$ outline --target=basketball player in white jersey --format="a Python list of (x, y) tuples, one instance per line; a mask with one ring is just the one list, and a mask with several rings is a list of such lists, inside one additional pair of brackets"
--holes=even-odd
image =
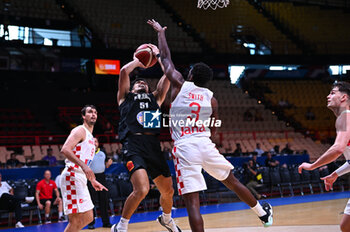
[(164, 68), (166, 77), (170, 80), (172, 88), (171, 95), (172, 102), (170, 111), (171, 131), (174, 142), (173, 152), (175, 168), (177, 176), (178, 193), (183, 196), (186, 206), (192, 231), (197, 232), (204, 232), (204, 224), (200, 212), (199, 191), (206, 190), (206, 184), (203, 176), (201, 173), (202, 168), (212, 176), (220, 181), (237, 194), (241, 200), (248, 204), (259, 217), (265, 227), (272, 225), (272, 209), (270, 204), (266, 203), (262, 207), (247, 188), (236, 179), (232, 173), (233, 166), (219, 153), (210, 139), (211, 133), (208, 126), (201, 125), (194, 126), (186, 123), (187, 119), (202, 122), (212, 118), (218, 119), (218, 104), (211, 91), (205, 87), (206, 83), (212, 78), (212, 71), (205, 63), (196, 63), (190, 71), (186, 82), (183, 77), (175, 68), (171, 58), (165, 35), (165, 29), (157, 22), (153, 20), (147, 21), (158, 33), (158, 44), (162, 61)]
[(93, 172), (89, 167), (95, 153), (94, 139), (92, 134), (97, 118), (97, 114), (96, 107), (92, 105), (86, 105), (81, 111), (83, 120), (83, 124), (73, 129), (62, 147), (61, 151), (66, 157), (65, 164), (66, 162), (65, 168), (61, 175), (61, 189), (64, 209), (64, 213), (69, 216), (69, 222), (64, 232), (77, 232), (79, 231), (93, 220), (93, 206), (87, 185), (87, 180), (89, 180), (96, 191), (108, 190), (96, 180)]
[[(325, 187), (328, 192), (331, 189), (333, 184), (339, 176), (343, 175), (350, 172), (350, 101), (350, 84), (346, 82), (335, 82), (332, 89), (330, 93), (327, 97), (327, 106), (335, 115), (337, 117), (335, 125), (337, 135), (334, 144), (321, 156), (313, 163), (302, 163), (299, 167), (299, 173), (301, 173), (303, 169), (308, 170), (313, 170), (320, 167), (332, 162), (336, 160), (340, 156), (344, 154), (346, 161), (343, 165), (336, 170), (330, 175), (320, 179), (325, 181)], [(345, 208), (340, 227), (342, 232), (350, 232), (350, 199)]]

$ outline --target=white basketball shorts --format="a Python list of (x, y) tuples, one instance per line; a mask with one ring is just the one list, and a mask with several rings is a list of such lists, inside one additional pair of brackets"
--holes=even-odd
[(90, 210), (94, 208), (88, 189), (87, 184), (87, 179), (84, 173), (79, 169), (68, 167), (66, 167), (62, 173), (61, 180), (61, 190), (63, 202), (63, 207), (65, 215), (68, 215), (74, 213), (82, 213)]
[(174, 147), (172, 151), (177, 179), (178, 195), (206, 190), (207, 188), (205, 180), (201, 172), (202, 168), (209, 174), (221, 182), (226, 179), (233, 168), (233, 165), (221, 155), (209, 137), (192, 137), (182, 141), (183, 140), (175, 141)]
[(349, 199), (344, 210), (344, 214), (350, 215), (350, 199)]

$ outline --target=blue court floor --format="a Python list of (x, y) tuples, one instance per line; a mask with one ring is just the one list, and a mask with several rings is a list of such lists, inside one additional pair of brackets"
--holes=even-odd
[[(281, 198), (267, 199), (266, 201), (270, 203), (272, 206), (276, 206), (296, 204), (312, 202), (350, 198), (350, 190), (345, 192), (339, 192), (319, 194), (300, 196)], [(236, 202), (234, 203), (229, 203), (213, 205), (203, 206), (201, 208), (201, 214), (208, 214), (224, 212), (241, 210), (250, 209), (247, 205), (241, 202)], [(28, 226), (24, 228), (14, 229), (15, 228), (1, 230), (7, 232), (13, 231), (38, 232), (44, 232), (53, 231), (58, 232), (63, 231), (67, 224), (67, 222), (62, 223), (55, 223), (43, 225)], [(151, 212), (134, 214), (131, 218), (130, 223), (142, 222), (155, 220), (161, 212), (159, 211), (155, 211)], [(187, 213), (185, 208), (173, 210), (172, 214), (174, 218), (181, 217), (186, 217)], [(109, 218), (112, 224), (119, 222), (120, 216), (116, 216)], [(97, 218), (95, 226), (96, 228), (102, 226), (102, 222), (100, 218)]]

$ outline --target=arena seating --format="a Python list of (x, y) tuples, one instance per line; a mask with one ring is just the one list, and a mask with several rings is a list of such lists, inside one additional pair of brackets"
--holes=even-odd
[(0, 111), (0, 121), (1, 119), (0, 128), (0, 135), (31, 135), (44, 134), (48, 134), (48, 131), (44, 127), (42, 123), (38, 121), (30, 110), (31, 109), (19, 108), (2, 108)]
[[(256, 83), (261, 87), (266, 87), (271, 90), (271, 93), (265, 93), (264, 95), (267, 101), (271, 103), (274, 106), (278, 107), (281, 100), (288, 101), (291, 106), (281, 109), (287, 117), (293, 117), (296, 121), (300, 122), (302, 126), (310, 131), (310, 133), (315, 133), (317, 132), (319, 139), (323, 139), (327, 137), (335, 135), (334, 128), (334, 123), (335, 119), (334, 115), (330, 110), (326, 108), (326, 97), (331, 89), (331, 85), (318, 80), (311, 80), (307, 81), (301, 80), (270, 80), (268, 81), (257, 81)], [(312, 112), (314, 119), (307, 119), (307, 112)]]
[[(257, 100), (252, 98), (235, 85), (231, 85), (229, 81), (211, 81), (209, 88), (214, 92), (214, 96), (217, 98), (219, 105), (219, 116), (223, 123), (223, 127), (219, 130), (232, 131), (241, 131), (245, 132), (254, 131), (292, 131), (292, 128), (286, 126), (284, 122), (277, 120), (277, 117), (269, 110), (265, 109), (264, 105), (259, 104)], [(251, 115), (249, 118), (245, 118), (244, 115), (248, 110)]]
[(179, 14), (185, 21), (187, 23), (193, 26), (210, 45), (217, 51), (221, 53), (226, 53), (243, 54), (247, 52), (241, 44), (237, 44), (231, 36), (237, 33), (242, 37), (253, 37), (257, 42), (259, 41), (263, 42), (266, 46), (270, 46), (274, 54), (300, 54), (301, 52), (286, 36), (276, 29), (272, 23), (255, 9), (248, 1), (240, 0), (231, 1), (227, 8), (221, 9), (216, 11), (196, 9), (196, 1), (180, 0), (166, 0)]
[(288, 26), (292, 30), (294, 34), (299, 36), (303, 40), (313, 44), (318, 54), (345, 54), (350, 52), (350, 46), (348, 42), (350, 39), (350, 33), (346, 25), (338, 22), (346, 22), (350, 21), (350, 14), (343, 11), (343, 9), (329, 8), (322, 8), (318, 6), (302, 5), (284, 1), (282, 2), (272, 2), (264, 1), (262, 4), (268, 11), (276, 17), (284, 24)]
[(120, 2), (119, 1), (107, 0), (96, 1), (92, 0), (75, 0), (71, 2), (81, 13), (93, 28), (99, 33), (99, 37), (103, 39), (111, 48), (130, 49), (134, 50), (140, 45), (146, 43), (157, 43), (157, 38), (153, 29), (145, 23), (149, 19), (155, 18), (168, 27), (167, 33), (169, 45), (174, 52), (200, 52), (201, 49), (197, 43), (172, 21), (171, 17), (153, 0), (132, 0)]
[(61, 10), (54, 0), (33, 0), (29, 1), (15, 0), (11, 0), (7, 1), (0, 1), (0, 8), (3, 9), (5, 4), (8, 5), (8, 14), (12, 16), (20, 17), (37, 18), (41, 19), (68, 20), (68, 16)]

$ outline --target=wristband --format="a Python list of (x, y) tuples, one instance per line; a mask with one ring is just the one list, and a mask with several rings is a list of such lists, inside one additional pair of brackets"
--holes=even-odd
[(336, 170), (335, 171), (339, 177), (340, 176), (341, 176), (349, 172), (350, 172), (350, 165), (347, 160), (343, 165)]
[(155, 56), (158, 58), (160, 57), (160, 53)]

